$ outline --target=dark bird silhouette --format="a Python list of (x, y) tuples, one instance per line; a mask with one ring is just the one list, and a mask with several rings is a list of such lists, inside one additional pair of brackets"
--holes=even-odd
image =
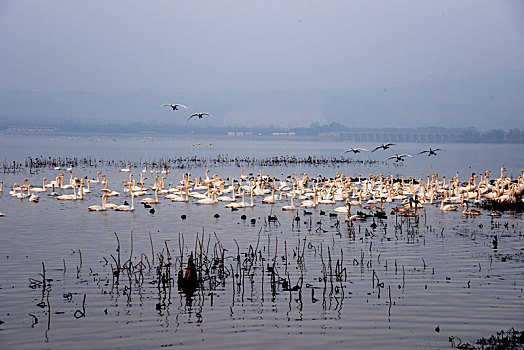
[(376, 211), (374, 215), (374, 217), (376, 217), (382, 219), (386, 219), (387, 217), (386, 213), (383, 211)]
[(312, 291), (311, 295), (312, 299), (312, 303), (318, 302), (318, 299), (314, 297), (314, 288), (311, 288), (311, 293)]
[(405, 156), (406, 157), (412, 157), (411, 155), (405, 154), (400, 155), (396, 154), (395, 156), (388, 157), (387, 160), (392, 159), (396, 159), (396, 162), (403, 161), (404, 161)]
[(204, 113), (195, 113), (189, 116), (190, 117), (186, 120), (188, 121), (192, 118), (195, 117), (199, 117), (197, 118), (202, 119), (202, 117), (207, 115), (212, 117), (212, 115), (208, 113), (202, 112)]
[(426, 150), (419, 152), (419, 154), (428, 153), (428, 156), (435, 155), (436, 157), (437, 153), (435, 152), (443, 149), (437, 148), (435, 149), (429, 148), (429, 150)]
[(359, 153), (362, 151), (368, 151), (367, 149), (361, 148), (349, 148), (349, 149), (343, 152), (342, 153), (342, 154), (350, 152), (353, 152), (354, 154)]
[(393, 145), (396, 145), (393, 143), (389, 143), (385, 144), (382, 144), (374, 148), (371, 152), (375, 152), (376, 150), (383, 149), (385, 150), (389, 148)]
[(187, 110), (187, 107), (181, 104), (164, 104), (161, 106), (169, 106), (173, 109), (171, 110), (178, 110), (178, 107), (186, 108)]
[(196, 289), (197, 289), (198, 285), (197, 271), (195, 266), (193, 262), (193, 255), (191, 252), (187, 265), (185, 272), (182, 277), (182, 271), (179, 272), (178, 277), (178, 288), (187, 294), (193, 294)]

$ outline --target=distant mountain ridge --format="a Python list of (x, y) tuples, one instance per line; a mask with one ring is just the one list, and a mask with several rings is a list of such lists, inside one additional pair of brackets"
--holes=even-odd
[[(314, 122), (325, 124), (336, 122), (348, 127), (374, 128), (379, 127), (415, 128), (430, 126), (452, 128), (476, 127), (480, 130), (524, 128), (524, 69), (515, 71), (478, 77), (392, 84), (381, 86), (350, 89), (315, 89), (299, 91), (256, 91), (226, 90), (214, 92), (175, 92), (171, 93), (143, 91), (139, 92), (0, 92), (0, 130), (14, 125), (32, 127), (55, 127), (59, 130), (68, 125), (92, 127), (117, 126), (128, 129), (141, 125), (149, 125), (153, 128), (177, 128), (196, 130), (202, 128), (251, 127), (285, 129), (296, 127), (306, 127)], [(208, 112), (214, 115), (203, 123), (197, 120), (185, 123), (189, 113), (198, 111)], [(188, 105), (189, 110), (174, 111), (160, 104), (173, 102)]]

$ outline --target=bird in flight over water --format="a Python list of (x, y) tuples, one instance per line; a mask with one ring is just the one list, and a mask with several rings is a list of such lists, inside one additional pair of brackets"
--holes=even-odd
[(356, 153), (360, 153), (362, 151), (368, 151), (367, 149), (361, 148), (349, 148), (349, 149), (341, 153), (345, 154), (344, 153), (352, 152), (356, 154)]
[(381, 149), (381, 148), (385, 150), (389, 148), (391, 148), (389, 147), (396, 144), (393, 143), (389, 143), (385, 144), (382, 144), (374, 148), (371, 152), (375, 152), (376, 150)]
[(435, 155), (436, 157), (437, 153), (435, 152), (443, 149), (437, 148), (435, 149), (429, 148), (429, 150), (427, 150), (419, 152), (419, 154), (428, 153), (428, 156)]
[(212, 115), (208, 113), (202, 112), (204, 113), (195, 113), (189, 116), (190, 117), (186, 120), (188, 121), (192, 118), (195, 117), (199, 117), (197, 118), (202, 119), (202, 117), (207, 115), (212, 117)]
[(161, 106), (169, 106), (174, 110), (178, 110), (178, 107), (186, 108), (187, 110), (187, 107), (181, 104), (164, 104)]
[(395, 156), (388, 157), (387, 160), (392, 159), (396, 159), (396, 162), (403, 161), (404, 161), (405, 156), (406, 157), (412, 157), (412, 156), (408, 154), (404, 154), (400, 155), (396, 154)]

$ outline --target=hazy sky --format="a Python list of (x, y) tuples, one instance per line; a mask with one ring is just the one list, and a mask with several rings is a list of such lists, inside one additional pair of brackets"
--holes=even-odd
[(421, 81), (474, 76), (524, 68), (524, 1), (485, 0), (391, 1), (276, 0), (272, 1), (249, 0), (141, 1), (0, 0), (0, 91), (155, 91), (162, 92), (234, 89), (258, 90), (275, 89), (349, 88), (409, 81)]

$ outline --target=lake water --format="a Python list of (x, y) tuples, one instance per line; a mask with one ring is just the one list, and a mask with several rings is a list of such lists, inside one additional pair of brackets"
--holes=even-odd
[[(522, 213), (504, 212), (501, 218), (492, 218), (485, 209), (478, 217), (466, 217), (460, 212), (441, 213), (437, 205), (426, 205), (418, 221), (389, 214), (400, 202), (384, 203), (387, 218), (345, 224), (343, 215), (331, 218), (328, 214), (344, 203), (318, 205), (306, 216), (303, 209), (287, 212), (280, 209), (290, 201), (286, 198), (273, 205), (261, 204), (261, 197), (254, 197), (254, 207), (231, 211), (223, 203), (201, 206), (162, 199), (152, 206), (154, 213), (137, 203), (135, 212), (88, 212), (87, 207), (101, 202), (98, 183), (83, 200), (59, 201), (43, 192), (38, 204), (8, 196), (10, 186), (27, 180), (40, 188), (43, 176), (50, 180), (67, 170), (47, 168), (8, 170), (0, 175), (5, 185), (0, 200), (0, 264), (0, 349), (78, 349), (181, 348), (210, 349), (231, 347), (260, 349), (273, 348), (447, 348), (451, 336), (470, 342), (503, 329), (524, 329), (524, 246)], [(165, 182), (178, 184), (185, 172), (204, 179), (206, 170), (225, 178), (261, 172), (282, 180), (293, 173), (334, 177), (338, 172), (349, 176), (388, 175), (425, 179), (434, 173), (451, 178), (459, 172), (460, 181), (467, 181), (472, 173), (480, 174), (491, 169), (491, 179), (500, 176), (500, 167), (506, 167), (506, 175), (516, 179), (524, 167), (524, 145), (454, 144), (437, 145), (399, 144), (387, 150), (348, 156), (353, 161), (338, 162), (342, 151), (351, 146), (372, 149), (374, 144), (349, 145), (341, 142), (280, 141), (196, 137), (122, 136), (29, 137), (0, 135), (1, 164), (26, 161), (26, 157), (96, 159), (96, 166), (81, 164), (73, 168), (74, 176), (92, 179), (98, 170), (107, 176), (110, 188), (122, 194), (107, 201), (118, 204), (131, 200), (123, 191), (123, 182), (131, 175), (138, 180), (144, 163), (165, 161), (170, 167)], [(176, 286), (182, 236), (185, 262), (190, 252), (206, 252), (210, 260), (223, 254), (224, 269), (210, 271), (213, 280), (203, 282), (205, 288), (188, 299)], [(159, 254), (167, 258), (167, 248), (173, 258), (174, 287), (163, 289), (153, 266), (158, 266)], [(121, 264), (130, 259), (135, 267), (133, 276), (122, 273), (115, 282), (112, 271), (118, 263), (117, 236), (120, 242)], [(275, 266), (277, 280), (287, 279), (293, 287), (302, 279), (301, 290), (286, 291), (282, 283), (272, 284), (269, 266)], [(435, 158), (416, 154), (428, 146), (443, 148)], [(394, 153), (414, 155), (403, 162), (385, 161)], [(270, 164), (266, 160), (285, 155), (289, 163)], [(320, 164), (291, 161), (311, 158), (328, 160)], [(148, 169), (146, 184), (153, 185), (155, 176)], [(268, 222), (267, 215), (277, 215), (279, 224)], [(133, 165), (129, 174), (119, 171), (128, 163)], [(47, 285), (39, 285), (44, 265)], [(136, 274), (140, 261), (145, 263), (141, 275)], [(242, 157), (244, 161), (214, 161)], [(175, 161), (195, 156), (197, 161)], [(335, 273), (338, 261), (343, 272)]]

